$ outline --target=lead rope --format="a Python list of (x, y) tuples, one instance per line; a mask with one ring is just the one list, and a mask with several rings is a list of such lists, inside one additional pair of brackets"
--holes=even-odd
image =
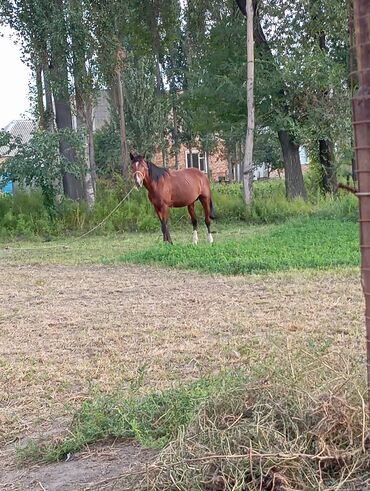
[[(99, 223), (90, 230), (75, 238), (66, 243), (52, 245), (47, 249), (62, 247), (68, 247), (68, 243), (73, 243), (85, 237), (91, 233), (105, 223), (110, 217), (122, 204), (129, 196), (136, 186), (133, 186), (130, 190), (124, 197), (108, 215)], [(7, 251), (24, 251), (39, 250), (39, 247), (27, 248), (6, 248), (0, 249), (0, 250)]]
[(124, 197), (116, 206), (102, 221), (87, 232), (71, 240), (72, 243), (83, 238), (91, 233), (105, 223), (110, 217), (122, 204), (129, 196), (131, 193), (135, 188), (135, 186), (134, 185), (131, 189)]

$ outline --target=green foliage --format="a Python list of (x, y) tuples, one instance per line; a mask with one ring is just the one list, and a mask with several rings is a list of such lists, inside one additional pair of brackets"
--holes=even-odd
[(29, 142), (25, 144), (18, 143), (16, 147), (16, 154), (7, 160), (4, 166), (4, 171), (8, 179), (18, 182), (21, 186), (24, 185), (41, 189), (45, 208), (53, 218), (56, 212), (56, 197), (60, 190), (60, 185), (63, 173), (67, 172), (78, 175), (80, 171), (78, 159), (74, 164), (59, 155), (59, 148), (61, 140), (67, 143), (76, 150), (80, 150), (78, 134), (68, 131), (62, 131), (51, 133), (43, 131), (37, 131), (32, 136)]
[(52, 233), (55, 233), (55, 226), (51, 221), (50, 216), (44, 205), (42, 196), (40, 192), (24, 193), (26, 192), (17, 192), (15, 196), (6, 195), (0, 196), (0, 238), (4, 239), (8, 237), (29, 238), (37, 236), (48, 236)]
[[(12, 237), (28, 237), (37, 236), (42, 237), (59, 236), (67, 234), (81, 234), (101, 222), (115, 207), (125, 194), (122, 176), (114, 174), (114, 187), (111, 180), (99, 180), (96, 203), (90, 212), (83, 203), (77, 203), (66, 199), (56, 205), (54, 216), (50, 218), (49, 210), (45, 206), (40, 192), (34, 191), (28, 193), (18, 192), (13, 196), (0, 196), (0, 234), (1, 238)], [(213, 184), (213, 200), (216, 213), (216, 224), (232, 223), (245, 226), (255, 224), (281, 223), (290, 218), (316, 216), (333, 219), (358, 222), (358, 204), (355, 197), (344, 192), (337, 197), (325, 197), (314, 194), (308, 202), (301, 200), (288, 201), (285, 196), (284, 183), (279, 180), (257, 182), (255, 188), (255, 200), (251, 207), (245, 208), (240, 184)], [(134, 191), (126, 202), (94, 234), (104, 234), (121, 231), (140, 232), (156, 232), (160, 238), (160, 230), (158, 219), (145, 191)], [(185, 229), (190, 228), (187, 208), (170, 209), (170, 227)], [(200, 226), (203, 222), (203, 210), (198, 202), (196, 208)]]
[(126, 69), (126, 87), (128, 140), (131, 147), (135, 149), (141, 154), (145, 152), (152, 155), (154, 154), (157, 146), (166, 148), (168, 144), (167, 140), (168, 120), (171, 107), (168, 95), (162, 91), (159, 92), (156, 86), (156, 75), (154, 71), (155, 64), (153, 58), (145, 57), (138, 59), (130, 59)]
[(98, 175), (103, 177), (110, 176), (115, 172), (119, 172), (118, 164), (121, 158), (120, 149), (120, 138), (119, 131), (114, 120), (110, 124), (105, 125), (94, 133), (94, 140), (95, 162)]
[(177, 246), (169, 247), (165, 245), (161, 247), (126, 254), (121, 257), (122, 262), (128, 262), (150, 264), (154, 263), (169, 267), (175, 267), (185, 269), (193, 269), (210, 273), (233, 274), (231, 275), (281, 271), (296, 269), (327, 269), (343, 266), (355, 266), (359, 265), (358, 227), (356, 223), (318, 218), (291, 220), (269, 231), (262, 231), (254, 236), (241, 240), (218, 244), (216, 240), (212, 247), (208, 245), (200, 245), (196, 247)]
[(171, 440), (177, 437), (178, 432), (188, 425), (203, 403), (211, 397), (228, 391), (240, 381), (240, 377), (235, 374), (225, 374), (215, 377), (210, 377), (162, 391), (141, 395), (139, 389), (142, 384), (140, 380), (132, 384), (132, 388), (128, 393), (111, 395), (95, 394), (93, 398), (83, 403), (81, 409), (76, 412), (68, 435), (64, 439), (62, 443), (44, 442), (31, 442), (23, 449), (19, 451), (19, 457), (50, 461), (60, 460), (70, 453), (75, 452), (98, 440), (111, 437), (116, 438), (134, 438), (145, 447), (163, 447)]

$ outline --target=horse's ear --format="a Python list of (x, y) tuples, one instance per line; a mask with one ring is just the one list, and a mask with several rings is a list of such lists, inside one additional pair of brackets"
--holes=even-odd
[(147, 152), (144, 152), (142, 156), (145, 161), (146, 153)]
[(130, 153), (130, 157), (131, 161), (134, 161), (134, 157), (135, 158), (133, 154), (132, 153), (131, 151)]

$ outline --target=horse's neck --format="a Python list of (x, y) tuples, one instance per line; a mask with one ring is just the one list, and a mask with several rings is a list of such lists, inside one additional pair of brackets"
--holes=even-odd
[(149, 193), (153, 193), (154, 192), (154, 188), (152, 180), (148, 177), (150, 176), (146, 176), (143, 182), (143, 183), (145, 187), (148, 191)]

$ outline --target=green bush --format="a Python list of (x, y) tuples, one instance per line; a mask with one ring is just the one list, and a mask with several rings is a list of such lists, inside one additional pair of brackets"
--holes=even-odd
[[(122, 178), (114, 175), (113, 181), (100, 179), (98, 184), (97, 199), (93, 210), (89, 211), (83, 203), (78, 203), (65, 199), (57, 206), (55, 216), (51, 218), (44, 205), (41, 193), (37, 191), (27, 192), (18, 191), (14, 196), (0, 196), (0, 238), (25, 238), (59, 236), (69, 234), (82, 234), (104, 220), (120, 201), (125, 194)], [(318, 216), (322, 218), (331, 218), (347, 221), (358, 221), (358, 203), (354, 196), (341, 192), (337, 197), (312, 195), (308, 201), (298, 199), (290, 201), (286, 199), (283, 180), (270, 180), (255, 183), (253, 204), (249, 208), (244, 205), (242, 188), (240, 184), (212, 184), (213, 200), (217, 222), (221, 223), (244, 222), (248, 224), (258, 224), (279, 223), (294, 217)], [(106, 222), (93, 233), (100, 234), (122, 231), (160, 232), (158, 221), (154, 208), (148, 199), (146, 191), (143, 189), (137, 192), (133, 191), (127, 201), (112, 214)], [(190, 222), (186, 207), (170, 210), (170, 228), (176, 227)], [(203, 222), (203, 209), (198, 201), (195, 207), (199, 222)]]

